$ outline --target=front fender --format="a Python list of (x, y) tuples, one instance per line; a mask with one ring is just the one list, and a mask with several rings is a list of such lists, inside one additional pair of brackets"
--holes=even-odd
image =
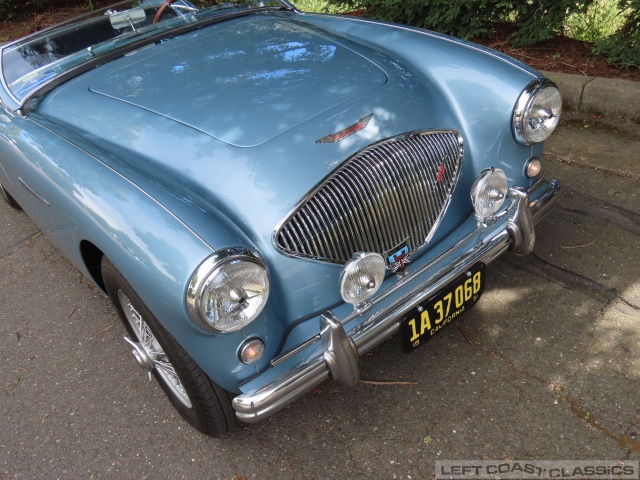
[[(3, 166), (11, 180), (22, 178), (50, 205), (29, 198), (23, 193), (25, 210), (51, 240), (88, 278), (93, 278), (82, 257), (80, 243), (87, 240), (102, 251), (117, 267), (149, 308), (196, 362), (214, 381), (227, 390), (238, 391), (238, 384), (256, 373), (256, 367), (242, 364), (238, 358), (237, 349), (246, 336), (242, 331), (224, 334), (207, 333), (192, 322), (186, 309), (185, 297), (187, 286), (195, 270), (214, 250), (170, 211), (132, 182), (99, 160), (34, 119), (15, 116), (9, 125), (21, 135), (11, 135), (4, 124), (0, 133), (0, 151)], [(230, 241), (221, 234), (222, 241)]]

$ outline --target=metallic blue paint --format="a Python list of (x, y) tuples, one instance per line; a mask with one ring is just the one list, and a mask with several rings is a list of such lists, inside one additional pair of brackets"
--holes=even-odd
[(249, 147), (263, 143), (337, 105), (357, 96), (366, 94), (387, 82), (384, 72), (369, 60), (339, 43), (340, 39), (328, 34), (322, 36), (306, 27), (277, 17), (250, 16), (198, 31), (131, 57), (125, 66), (120, 63), (92, 80), (89, 87), (91, 91), (129, 103), (174, 120), (235, 146)]
[[(233, 19), (165, 40), (70, 79), (33, 103), (24, 118), (5, 91), (0, 92), (4, 105), (0, 122), (0, 181), (68, 258), (87, 275), (91, 275), (80, 254), (80, 241), (89, 241), (109, 257), (163, 324), (213, 380), (227, 390), (239, 392), (241, 384), (266, 369), (250, 386), (271, 380), (284, 368), (267, 368), (271, 357), (318, 332), (318, 315), (329, 308), (342, 317), (352, 308), (343, 304), (338, 290), (339, 266), (284, 256), (275, 249), (272, 239), (274, 228), (310, 190), (352, 155), (376, 141), (413, 130), (456, 129), (466, 142), (462, 173), (447, 212), (431, 243), (413, 258), (412, 267), (424, 264), (476, 228), (468, 190), (481, 170), (492, 166), (503, 168), (511, 185), (530, 186), (532, 181), (523, 176), (523, 164), (533, 155), (541, 155), (541, 145), (526, 147), (515, 142), (511, 132), (511, 117), (517, 97), (539, 73), (502, 55), (471, 44), (421, 30), (354, 18), (282, 12)], [(239, 244), (259, 250), (269, 266), (272, 292), (265, 312), (241, 332), (214, 335), (195, 326), (186, 312), (185, 293), (191, 274), (214, 250)], [(265, 340), (265, 357), (255, 366), (243, 365), (236, 352), (245, 336)], [(345, 128), (373, 112), (367, 128), (335, 144), (315, 144), (316, 139)], [(51, 204), (47, 207), (21, 187), (18, 176)], [(382, 291), (396, 281), (392, 276), (384, 284)]]

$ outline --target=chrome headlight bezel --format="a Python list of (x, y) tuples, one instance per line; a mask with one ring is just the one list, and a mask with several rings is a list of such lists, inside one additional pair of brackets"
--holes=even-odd
[[(557, 126), (562, 109), (562, 99), (559, 91), (556, 85), (548, 79), (538, 79), (530, 83), (521, 94), (516, 103), (513, 114), (512, 127), (514, 138), (520, 143), (524, 145), (529, 145), (545, 141), (551, 134)], [(528, 125), (534, 114), (534, 107), (537, 102), (542, 102), (546, 104), (548, 108), (544, 109), (549, 113), (546, 119), (534, 130)], [(554, 98), (558, 101), (553, 105), (548, 103), (550, 98)], [(536, 110), (540, 111), (540, 107)]]
[[(189, 315), (195, 324), (207, 330), (219, 333), (225, 333), (240, 330), (253, 321), (259, 316), (268, 300), (270, 284), (268, 267), (259, 253), (245, 247), (231, 247), (216, 252), (205, 260), (196, 270), (189, 283), (186, 295), (186, 304)], [(248, 266), (261, 269), (264, 275), (265, 288), (261, 292), (260, 304), (249, 317), (229, 324), (221, 324), (221, 319), (209, 320), (203, 310), (206, 306), (203, 302), (204, 297), (217, 276), (223, 273), (223, 269), (239, 265), (243, 262)]]

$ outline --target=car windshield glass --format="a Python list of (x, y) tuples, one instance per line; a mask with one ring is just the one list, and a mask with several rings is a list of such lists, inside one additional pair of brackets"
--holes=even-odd
[(99, 10), (35, 34), (8, 45), (2, 51), (2, 72), (4, 83), (17, 100), (21, 101), (31, 93), (64, 73), (122, 47), (150, 41), (160, 35), (170, 35), (175, 29), (188, 30), (190, 25), (197, 26), (225, 15), (269, 8), (287, 8), (291, 6), (278, 0), (235, 0), (219, 3), (215, 0), (139, 0), (121, 2), (108, 8)]

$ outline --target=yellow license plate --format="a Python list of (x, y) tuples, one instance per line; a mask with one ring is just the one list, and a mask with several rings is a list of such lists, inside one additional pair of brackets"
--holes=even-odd
[(450, 283), (431, 298), (414, 308), (402, 321), (400, 327), (403, 351), (408, 353), (419, 347), (459, 317), (475, 304), (483, 293), (485, 280), (485, 266), (482, 262), (473, 266), (463, 274)]

